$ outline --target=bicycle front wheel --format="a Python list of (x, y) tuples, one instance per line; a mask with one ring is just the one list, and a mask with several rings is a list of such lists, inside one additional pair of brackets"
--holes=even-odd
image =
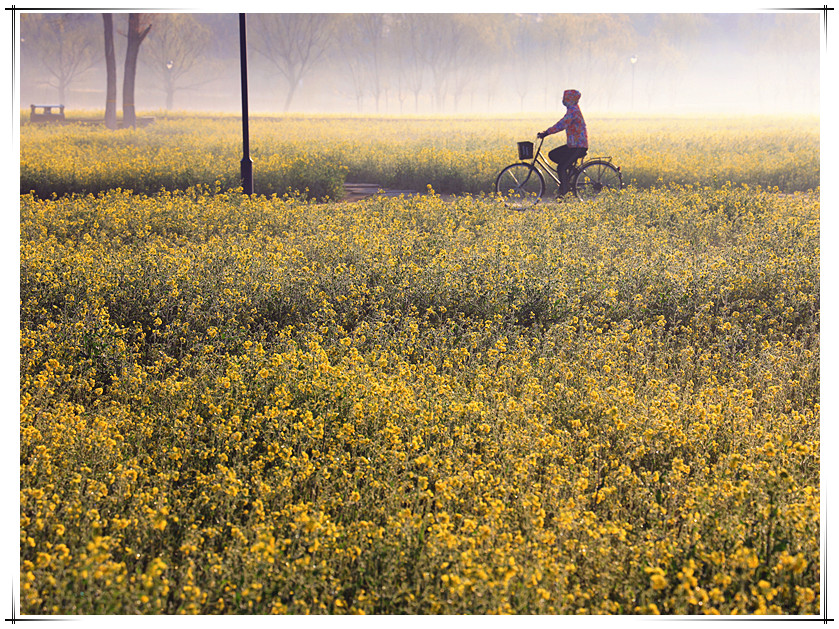
[(574, 179), (574, 188), (576, 196), (581, 200), (588, 200), (604, 192), (616, 192), (622, 189), (622, 179), (620, 171), (617, 167), (606, 161), (596, 160), (584, 164)]
[(544, 178), (540, 171), (530, 164), (524, 163), (515, 163), (503, 169), (496, 179), (495, 186), (495, 191), (503, 200), (506, 206), (512, 209), (521, 210), (531, 207), (537, 203), (544, 193), (545, 187)]

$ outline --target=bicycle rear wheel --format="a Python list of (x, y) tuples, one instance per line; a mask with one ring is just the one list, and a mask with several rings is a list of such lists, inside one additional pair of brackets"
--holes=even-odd
[(622, 189), (622, 177), (619, 169), (608, 161), (594, 160), (584, 164), (575, 177), (573, 184), (576, 196), (581, 200), (588, 200), (604, 192), (616, 192)]
[(496, 179), (495, 186), (495, 191), (503, 200), (506, 206), (512, 209), (521, 210), (531, 207), (537, 203), (545, 191), (545, 183), (543, 175), (532, 164), (522, 163), (515, 163), (503, 169)]

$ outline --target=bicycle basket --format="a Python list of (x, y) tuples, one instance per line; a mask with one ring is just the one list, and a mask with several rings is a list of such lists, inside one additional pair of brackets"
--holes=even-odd
[(520, 160), (528, 160), (533, 158), (533, 142), (527, 141), (522, 142), (518, 142), (518, 154)]

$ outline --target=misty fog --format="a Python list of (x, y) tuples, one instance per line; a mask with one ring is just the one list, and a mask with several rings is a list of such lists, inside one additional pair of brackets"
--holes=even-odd
[[(250, 112), (356, 113), (389, 115), (558, 113), (563, 89), (574, 88), (582, 91), (584, 111), (592, 113), (678, 114), (730, 112), (748, 114), (819, 113), (820, 14), (814, 11), (712, 14), (247, 14)], [(144, 23), (152, 27), (140, 48), (135, 97), (138, 111), (188, 110), (235, 113), (241, 110), (238, 14), (232, 13), (143, 14)], [(30, 104), (63, 104), (70, 110), (104, 110), (105, 74), (102, 16), (98, 13), (20, 13), (20, 106), (27, 111)], [(120, 107), (127, 13), (115, 13), (114, 18)]]

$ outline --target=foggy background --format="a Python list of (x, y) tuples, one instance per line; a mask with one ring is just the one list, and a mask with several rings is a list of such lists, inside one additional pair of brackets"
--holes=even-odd
[[(583, 112), (652, 114), (729, 113), (756, 114), (819, 113), (820, 14), (816, 12), (768, 13), (438, 14), (247, 14), (250, 112), (357, 113), (391, 115), (437, 114), (562, 113), (561, 94), (566, 87), (581, 90)], [(135, 98), (137, 111), (187, 110), (236, 113), (241, 111), (238, 13), (161, 13), (142, 15), (143, 24), (152, 26), (140, 49)], [(30, 104), (63, 104), (69, 109), (105, 110), (105, 75), (103, 22), (101, 13), (20, 13), (20, 107), (28, 111)], [(114, 13), (117, 72), (117, 110), (122, 106), (122, 80), (128, 13)]]

